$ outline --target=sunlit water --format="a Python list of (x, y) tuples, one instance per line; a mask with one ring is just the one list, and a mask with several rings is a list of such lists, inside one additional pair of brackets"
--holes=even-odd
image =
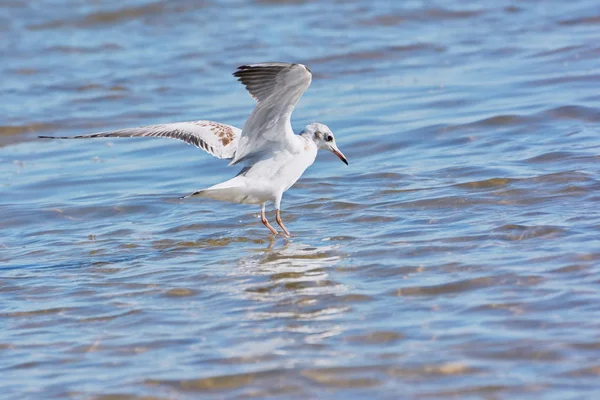
[[(0, 367), (0, 398), (239, 398), (276, 396), (290, 398), (591, 398), (600, 387), (600, 180), (600, 40), (600, 10), (596, 1), (401, 2), (233, 1), (142, 1), (122, 3), (82, 0), (65, 2), (8, 0), (0, 3)], [(177, 197), (226, 179), (238, 171), (199, 150), (172, 140), (136, 139), (55, 142), (35, 139), (38, 134), (67, 135), (162, 122), (209, 119), (241, 126), (255, 103), (230, 74), (238, 64), (273, 60), (305, 62), (314, 72), (313, 84), (296, 109), (293, 122), (297, 130), (313, 120), (330, 125), (350, 166), (324, 153), (282, 200), (283, 216), (294, 238), (271, 238), (259, 219), (256, 207)]]

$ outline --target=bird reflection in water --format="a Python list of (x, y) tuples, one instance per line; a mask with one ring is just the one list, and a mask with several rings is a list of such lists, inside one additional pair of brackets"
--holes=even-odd
[(339, 250), (339, 245), (315, 246), (287, 241), (280, 247), (271, 245), (266, 249), (262, 249), (258, 255), (248, 257), (241, 262), (235, 273), (249, 277), (241, 286), (239, 292), (246, 300), (250, 300), (256, 305), (248, 309), (245, 317), (249, 320), (270, 320), (277, 321), (272, 326), (270, 334), (274, 331), (300, 333), (302, 342), (318, 343), (322, 338), (340, 334), (343, 330), (337, 321), (339, 315), (349, 310), (349, 306), (343, 299), (349, 288), (345, 285), (332, 279), (330, 275), (331, 269), (342, 262), (342, 255)]

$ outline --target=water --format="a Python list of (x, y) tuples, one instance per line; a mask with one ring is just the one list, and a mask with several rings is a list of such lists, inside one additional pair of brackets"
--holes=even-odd
[[(434, 1), (385, 2), (381, 1), (135, 1), (123, 3), (83, 0), (26, 2), (6, 0), (0, 3), (0, 267), (0, 398), (157, 399), (278, 397), (283, 398), (594, 398), (600, 388), (600, 250), (600, 180), (599, 7), (593, 0), (468, 2)], [(350, 167), (324, 153), (282, 200), (283, 217), (294, 238), (271, 238), (260, 222), (257, 207), (200, 200), (180, 201), (177, 197), (224, 180), (238, 172), (195, 148), (167, 140), (40, 141), (37, 134), (67, 135), (162, 122), (209, 119), (241, 126), (255, 103), (230, 74), (241, 63), (274, 60), (305, 62), (314, 72), (314, 82), (297, 107), (292, 124), (299, 130), (313, 120), (330, 125)]]

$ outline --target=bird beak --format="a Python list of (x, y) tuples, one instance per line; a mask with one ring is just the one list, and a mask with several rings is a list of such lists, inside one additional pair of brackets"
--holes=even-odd
[(348, 162), (346, 158), (337, 148), (333, 148), (332, 151), (339, 159), (347, 165), (348, 165)]

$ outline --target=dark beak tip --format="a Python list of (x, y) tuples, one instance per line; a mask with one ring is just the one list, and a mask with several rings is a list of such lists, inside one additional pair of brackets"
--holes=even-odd
[(340, 152), (336, 149), (332, 151), (339, 159), (347, 165), (349, 165), (347, 160), (345, 156)]

